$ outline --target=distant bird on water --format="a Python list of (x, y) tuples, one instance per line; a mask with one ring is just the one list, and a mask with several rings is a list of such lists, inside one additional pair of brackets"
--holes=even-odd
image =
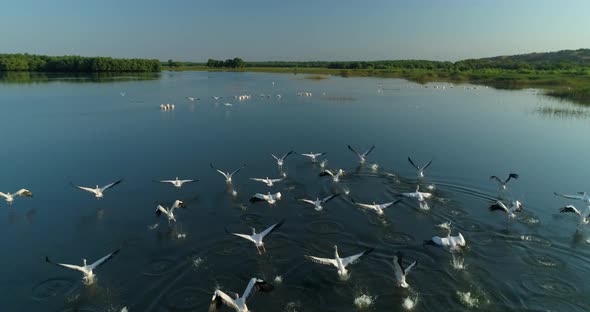
[(489, 178), (491, 180), (495, 180), (498, 184), (500, 188), (500, 189), (505, 190), (506, 188), (507, 183), (512, 179), (518, 179), (519, 177), (519, 175), (515, 173), (510, 173), (507, 179), (503, 181), (498, 177), (494, 175)]
[(267, 177), (265, 178), (250, 178), (251, 180), (264, 183), (268, 186), (270, 187), (274, 185), (276, 183), (284, 180), (284, 178), (281, 178), (271, 179)]
[(312, 152), (308, 153), (303, 153), (299, 155), (307, 157), (314, 163), (317, 161), (317, 157), (322, 156), (326, 154), (325, 152), (321, 153), (315, 153)]
[(161, 180), (158, 182), (163, 183), (169, 183), (178, 188), (181, 188), (184, 184), (189, 183), (196, 182), (200, 180), (193, 179), (181, 180), (177, 177), (173, 180)]
[(408, 159), (408, 160), (413, 167), (418, 171), (418, 176), (419, 178), (423, 178), (424, 176), (424, 170), (425, 170), (431, 165), (432, 161), (432, 160), (427, 163), (422, 167), (417, 166), (409, 156)]
[(180, 200), (176, 200), (173, 205), (169, 208), (158, 205), (155, 212), (158, 218), (161, 214), (165, 214), (168, 220), (169, 225), (171, 221), (177, 222), (174, 213), (175, 209), (180, 208), (186, 208), (184, 202)]
[(331, 176), (334, 182), (339, 182), (341, 177), (345, 175), (345, 171), (339, 168), (337, 172), (333, 172), (332, 170), (328, 169), (325, 170), (324, 170), (318, 175), (322, 177), (325, 176)]
[(269, 292), (273, 290), (273, 286), (262, 280), (257, 278), (251, 278), (244, 292), (241, 297), (237, 293), (233, 293), (235, 298), (231, 298), (229, 295), (218, 289), (214, 291), (211, 304), (209, 308), (209, 312), (214, 312), (218, 310), (222, 304), (234, 309), (237, 312), (246, 312), (250, 311), (247, 306), (246, 303), (250, 296), (255, 292)]
[(234, 174), (235, 174), (245, 167), (245, 165), (241, 165), (243, 166), (236, 170), (235, 170), (232, 172), (224, 172), (216, 168), (211, 164), (210, 163), (211, 168), (212, 168), (218, 172), (225, 177), (227, 184), (232, 183), (232, 178)]
[(122, 179), (115, 182), (109, 184), (99, 188), (98, 184), (94, 189), (92, 188), (80, 186), (73, 186), (75, 187), (82, 190), (95, 194), (95, 197), (98, 199), (103, 198), (104, 194), (103, 193), (107, 190), (114, 187), (115, 186), (122, 182)]
[(331, 265), (337, 268), (339, 276), (343, 278), (347, 277), (348, 273), (346, 267), (351, 264), (355, 263), (360, 260), (361, 257), (365, 256), (373, 251), (373, 249), (368, 249), (358, 254), (343, 258), (339, 257), (338, 248), (335, 244), (334, 248), (335, 252), (334, 259), (325, 258), (321, 258), (312, 256), (305, 255), (304, 257), (309, 260), (316, 263), (327, 265)]
[(4, 197), (7, 203), (10, 205), (13, 203), (15, 195), (21, 197), (19, 196), (33, 197), (33, 196), (32, 192), (28, 190), (23, 188), (12, 194), (7, 192), (7, 193), (0, 192), (0, 197)]
[(522, 204), (517, 200), (512, 202), (509, 207), (501, 201), (498, 200), (493, 204), (489, 207), (490, 211), (495, 211), (497, 210), (505, 212), (508, 216), (508, 217), (512, 219), (516, 217), (516, 213), (522, 211)]
[(187, 96), (186, 98), (191, 101), (193, 101), (197, 100), (197, 101), (201, 99), (199, 98), (198, 98)]
[(578, 215), (580, 219), (579, 224), (588, 224), (590, 221), (590, 206), (587, 206), (586, 212), (587, 213), (583, 214), (574, 206), (572, 205), (568, 205), (564, 207), (559, 209), (560, 213), (568, 212), (570, 213), (574, 213)]
[(320, 211), (323, 209), (322, 205), (328, 202), (334, 198), (339, 196), (341, 194), (334, 194), (332, 195), (331, 195), (322, 199), (321, 200), (318, 196), (316, 199), (317, 200), (304, 199), (300, 199), (300, 201), (313, 205), (316, 211)]
[(284, 163), (284, 160), (290, 155), (294, 153), (292, 150), (288, 152), (281, 157), (278, 157), (273, 154), (270, 155), (277, 161), (277, 165), (280, 167), (282, 167)]
[(273, 204), (274, 204), (279, 200), (280, 200), (282, 196), (280, 192), (274, 193), (276, 194), (272, 194), (269, 192), (266, 194), (257, 193), (250, 198), (250, 202), (253, 203), (261, 201), (265, 201), (272, 205)]
[(355, 153), (359, 159), (360, 164), (365, 163), (366, 159), (366, 158), (372, 151), (375, 147), (375, 145), (374, 145), (369, 149), (363, 153), (362, 154), (358, 152), (353, 148), (349, 145), (348, 144), (348, 149)]
[(46, 262), (62, 267), (79, 271), (83, 273), (84, 275), (83, 279), (86, 284), (93, 284), (95, 275), (93, 271), (100, 266), (106, 263), (114, 257), (119, 251), (119, 248), (113, 252), (107, 255), (91, 264), (87, 264), (87, 260), (82, 258), (83, 264), (82, 266), (67, 264), (57, 263), (52, 261), (46, 256)]
[(420, 192), (420, 187), (418, 184), (415, 192), (401, 193), (403, 194), (398, 195), (398, 197), (401, 196), (409, 198), (415, 198), (418, 202), (420, 204), (420, 208), (424, 210), (428, 210), (430, 209), (427, 204), (426, 200), (432, 197), (431, 193), (424, 192)]
[(374, 202), (370, 204), (359, 203), (353, 200), (352, 201), (353, 203), (360, 207), (371, 210), (375, 211), (378, 215), (383, 215), (384, 213), (384, 209), (385, 209), (402, 201), (400, 200), (394, 201), (381, 204), (377, 204)]
[(406, 281), (406, 277), (409, 272), (417, 265), (418, 261), (416, 260), (411, 263), (406, 267), (404, 269), (403, 262), (403, 252), (399, 252), (393, 257), (394, 270), (395, 278), (398, 286), (404, 288), (408, 288), (409, 286)]
[(451, 228), (449, 227), (445, 229), (449, 230), (446, 237), (433, 236), (433, 238), (424, 242), (424, 245), (431, 245), (446, 248), (451, 251), (459, 251), (461, 248), (466, 246), (466, 241), (461, 233), (456, 236), (451, 236)]

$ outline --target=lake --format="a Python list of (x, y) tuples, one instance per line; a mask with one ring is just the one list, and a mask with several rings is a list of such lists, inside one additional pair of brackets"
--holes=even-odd
[[(590, 311), (590, 265), (590, 232), (575, 215), (559, 213), (559, 208), (572, 204), (585, 209), (584, 204), (555, 196), (553, 192), (572, 194), (590, 190), (588, 181), (590, 146), (584, 136), (590, 132), (590, 109), (547, 97), (537, 90), (497, 90), (480, 86), (435, 83), (425, 86), (397, 79), (331, 77), (323, 80), (306, 79), (304, 75), (249, 73), (165, 72), (156, 80), (45, 79), (41, 82), (0, 83), (1, 133), (3, 137), (1, 191), (32, 190), (34, 198), (18, 197), (10, 206), (0, 197), (2, 264), (0, 268), (3, 311), (120, 311), (124, 305), (131, 311), (207, 311), (214, 289), (242, 293), (250, 277), (259, 277), (275, 285), (272, 293), (255, 294), (248, 303), (252, 311), (401, 311), (404, 299), (415, 301), (414, 311), (509, 310), (546, 311)], [(347, 171), (340, 183), (319, 175), (321, 168), (298, 154), (287, 157), (283, 170), (288, 178), (271, 187), (249, 179), (253, 177), (280, 177), (274, 155), (289, 152), (326, 152), (327, 167)], [(120, 251), (111, 261), (96, 270), (97, 281), (88, 287), (81, 282), (82, 274), (45, 263), (45, 256), (62, 263), (81, 264), (81, 257), (94, 261), (119, 247)], [(415, 191), (417, 185), (433, 194), (429, 211), (421, 211), (416, 201), (407, 199), (385, 210), (383, 217), (355, 205), (352, 201), (375, 203), (393, 201), (399, 193)], [(333, 258), (335, 244), (343, 257), (374, 247), (375, 251), (349, 267), (350, 279), (341, 281), (335, 268), (307, 261), (303, 255)], [(435, 235), (446, 235), (436, 225), (451, 220), (454, 234), (462, 233), (468, 243), (464, 251), (454, 253), (422, 243)], [(260, 231), (284, 218), (284, 225), (265, 239), (266, 254), (258, 255), (254, 244), (224, 232), (250, 233), (251, 226)], [(408, 289), (396, 287), (392, 259), (399, 250), (406, 254), (405, 264), (419, 258), (418, 266), (407, 275)], [(487, 208), (497, 199), (522, 201), (524, 207), (514, 220)], [(178, 198), (188, 207), (176, 211), (176, 224), (155, 216), (156, 205), (169, 206)], [(106, 191), (103, 200), (72, 186), (104, 185), (119, 179), (124, 182)], [(278, 204), (248, 203), (253, 193), (282, 192)], [(341, 194), (318, 211), (298, 199)], [(493, 174), (505, 178), (511, 171), (521, 175), (502, 192), (488, 177)], [(179, 189), (154, 181), (176, 177), (200, 179)], [(349, 144), (361, 151), (376, 145), (365, 165), (359, 166), (356, 156), (346, 148)], [(434, 160), (421, 180), (407, 160), (409, 155), (419, 164)], [(234, 176), (231, 188), (209, 163), (228, 172), (247, 165)], [(162, 111), (159, 106), (164, 103), (176, 104), (174, 110)], [(238, 101), (234, 95), (251, 94), (250, 100)], [(186, 96), (198, 97), (201, 101), (188, 101)], [(310, 92), (312, 96), (298, 96), (298, 92)]]

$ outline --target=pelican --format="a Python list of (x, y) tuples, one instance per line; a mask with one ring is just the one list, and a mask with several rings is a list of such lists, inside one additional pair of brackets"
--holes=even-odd
[(570, 199), (579, 200), (584, 202), (588, 205), (590, 205), (590, 196), (585, 192), (578, 192), (577, 195), (568, 195), (560, 194), (555, 192), (554, 194), (558, 196)]
[(180, 188), (184, 185), (183, 184), (195, 182), (199, 181), (200, 180), (191, 179), (183, 180), (179, 180), (178, 176), (177, 178), (176, 176), (175, 180), (162, 180), (158, 182), (163, 183), (169, 183), (176, 187), (176, 188)]
[(355, 153), (359, 159), (359, 161), (361, 164), (365, 163), (366, 159), (366, 158), (372, 151), (375, 147), (375, 145), (374, 145), (368, 150), (363, 153), (362, 154), (358, 152), (349, 145), (348, 144), (348, 149)]
[(234, 105), (230, 103), (224, 103), (224, 106), (230, 107)]
[(99, 187), (97, 184), (95, 189), (89, 187), (75, 186), (77, 188), (94, 194), (97, 199), (103, 198), (104, 194), (103, 194), (106, 190), (111, 188), (117, 185), (122, 182), (122, 179), (115, 182), (109, 184), (102, 187)]
[(176, 219), (174, 215), (174, 210), (178, 208), (184, 208), (186, 207), (183, 201), (177, 200), (176, 200), (172, 206), (173, 207), (167, 208), (168, 207), (165, 208), (160, 205), (159, 204), (156, 208), (156, 216), (158, 217), (163, 213), (167, 216), (169, 225), (171, 221), (177, 222), (176, 221)]
[(505, 190), (506, 188), (506, 184), (512, 179), (518, 179), (519, 177), (519, 175), (515, 173), (510, 173), (507, 179), (503, 181), (498, 177), (494, 175), (489, 178), (491, 180), (495, 180), (499, 185), (500, 189)]
[(590, 206), (587, 206), (587, 213), (586, 215), (582, 215), (582, 214), (575, 206), (571, 205), (568, 205), (564, 207), (559, 209), (560, 213), (569, 212), (577, 214), (580, 218), (580, 220), (579, 224), (588, 224), (590, 221)]
[(327, 176), (327, 175), (331, 176), (334, 182), (339, 182), (341, 177), (345, 174), (345, 171), (341, 169), (340, 169), (335, 173), (328, 169), (326, 169), (319, 174), (319, 176)]
[(292, 150), (288, 152), (281, 157), (280, 158), (276, 156), (273, 154), (270, 155), (277, 161), (277, 165), (280, 167), (282, 167), (284, 163), (284, 160), (290, 155), (294, 153)]
[(26, 189), (21, 189), (16, 192), (12, 194), (10, 193), (6, 193), (0, 192), (0, 197), (4, 197), (7, 203), (10, 205), (13, 203), (15, 195), (16, 196), (22, 196), (33, 197), (33, 196), (32, 192)]
[(522, 204), (517, 200), (512, 202), (510, 206), (511, 207), (506, 206), (503, 202), (498, 200), (493, 204), (489, 207), (490, 211), (501, 210), (499, 211), (504, 211), (508, 216), (511, 219), (516, 217), (516, 213), (521, 211), (522, 209)]
[(325, 159), (321, 161), (319, 165), (321, 169), (325, 169), (327, 165), (328, 161), (329, 160)]
[(341, 194), (334, 194), (332, 195), (331, 195), (322, 199), (321, 200), (318, 196), (316, 199), (317, 200), (304, 199), (300, 199), (300, 201), (310, 204), (314, 206), (316, 211), (320, 211), (324, 208), (321, 206), (334, 198), (339, 196)]
[(251, 180), (264, 183), (268, 186), (270, 187), (274, 185), (274, 183), (276, 183), (284, 180), (284, 178), (271, 179), (267, 177), (265, 178), (250, 178)]
[(432, 193), (422, 192), (419, 191), (420, 187), (418, 184), (415, 192), (406, 193), (402, 193), (400, 196), (411, 198), (416, 198), (419, 203), (421, 208), (425, 210), (429, 210), (429, 208), (426, 202), (426, 199), (428, 199), (432, 197)]
[(113, 252), (107, 255), (91, 264), (87, 264), (87, 260), (82, 258), (83, 265), (81, 266), (76, 265), (68, 264), (57, 263), (52, 261), (46, 256), (46, 262), (62, 267), (66, 268), (80, 271), (84, 274), (83, 281), (87, 284), (92, 284), (94, 281), (95, 275), (93, 272), (96, 268), (104, 264), (114, 257), (119, 251), (119, 248)]
[(251, 278), (244, 292), (241, 297), (237, 293), (233, 295), (235, 295), (235, 299), (233, 299), (228, 295), (222, 291), (218, 289), (214, 292), (212, 299), (211, 305), (209, 310), (210, 312), (218, 310), (222, 304), (234, 309), (237, 312), (246, 312), (250, 311), (247, 306), (246, 303), (249, 298), (253, 293), (253, 291), (258, 292), (270, 292), (273, 288), (273, 286), (260, 279), (256, 278)]
[(409, 163), (410, 162), (413, 167), (415, 167), (418, 172), (418, 176), (419, 178), (423, 178), (424, 176), (424, 170), (431, 165), (432, 161), (432, 160), (430, 161), (422, 167), (417, 166), (412, 160), (409, 156), (408, 159)]
[(126, 94), (126, 92), (120, 92), (120, 94), (123, 98)]
[(186, 98), (191, 101), (193, 101), (197, 100), (197, 101), (201, 99), (199, 98), (198, 98), (187, 96)]
[(404, 268), (403, 263), (403, 252), (398, 252), (393, 258), (395, 278), (398, 286), (404, 288), (408, 288), (409, 286), (406, 281), (406, 277), (409, 272), (417, 265), (418, 260), (413, 261), (411, 264)]
[(374, 249), (368, 249), (358, 254), (344, 258), (340, 258), (338, 252), (338, 248), (335, 244), (334, 248), (335, 250), (335, 259), (321, 258), (305, 255), (304, 257), (309, 260), (316, 263), (327, 265), (332, 265), (336, 267), (338, 271), (339, 276), (344, 277), (348, 276), (348, 272), (346, 269), (347, 266), (356, 262), (362, 257), (372, 252)]
[(450, 236), (452, 230), (448, 229), (448, 233), (446, 237), (435, 236), (431, 239), (424, 242), (424, 245), (430, 245), (442, 247), (447, 248), (451, 251), (459, 251), (461, 247), (466, 247), (466, 242), (462, 234), (460, 233), (456, 236)]
[(274, 204), (279, 200), (280, 200), (282, 196), (280, 192), (274, 193), (276, 194), (272, 194), (269, 192), (266, 194), (257, 193), (250, 198), (250, 203), (254, 203), (258, 201), (265, 201), (272, 205), (273, 204)]
[(279, 223), (272, 225), (260, 233), (256, 233), (255, 228), (252, 228), (252, 235), (242, 234), (236, 233), (232, 233), (225, 229), (227, 233), (246, 239), (254, 243), (257, 249), (259, 255), (266, 252), (265, 245), (264, 247), (263, 239), (270, 234), (279, 227), (283, 225), (284, 221), (282, 219)]
[(212, 96), (212, 99), (216, 100), (216, 101), (222, 98), (223, 97), (217, 96)]
[(317, 161), (317, 157), (325, 155), (327, 153), (315, 153), (312, 152), (308, 153), (299, 154), (301, 155), (310, 158), (313, 163), (315, 163)]
[(232, 178), (234, 174), (238, 172), (246, 166), (244, 165), (238, 169), (232, 172), (224, 172), (216, 168), (211, 164), (210, 163), (211, 168), (212, 168), (218, 172), (226, 178), (226, 182), (229, 184), (230, 183), (232, 183)]
[(381, 204), (377, 204), (374, 202), (370, 204), (359, 203), (353, 200), (352, 201), (353, 203), (360, 207), (371, 210), (375, 211), (378, 215), (383, 215), (384, 213), (384, 209), (401, 202), (401, 200), (394, 201)]

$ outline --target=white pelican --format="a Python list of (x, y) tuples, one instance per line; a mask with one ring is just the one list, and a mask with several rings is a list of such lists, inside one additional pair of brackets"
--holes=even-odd
[(95, 275), (93, 272), (96, 268), (104, 264), (110, 260), (115, 255), (119, 252), (119, 248), (113, 252), (107, 255), (91, 264), (87, 264), (87, 260), (82, 258), (83, 265), (81, 266), (69, 264), (56, 263), (52, 261), (46, 256), (46, 262), (59, 266), (64, 267), (69, 269), (78, 270), (84, 274), (83, 281), (87, 284), (93, 284)]
[(313, 163), (315, 163), (317, 161), (317, 157), (325, 155), (327, 153), (315, 153), (312, 152), (308, 153), (299, 154), (301, 155), (310, 158)]
[(586, 215), (583, 215), (575, 206), (571, 205), (568, 205), (564, 207), (559, 209), (560, 213), (569, 212), (577, 214), (580, 218), (580, 220), (579, 224), (588, 224), (590, 221), (590, 206), (587, 206), (587, 208)]
[(168, 220), (169, 225), (171, 221), (177, 222), (176, 221), (176, 219), (174, 215), (174, 210), (178, 208), (186, 208), (185, 203), (179, 200), (176, 200), (172, 206), (173, 207), (167, 208), (162, 207), (164, 206), (158, 205), (156, 208), (156, 216), (158, 217), (163, 213), (167, 216)]
[(316, 199), (317, 200), (304, 199), (300, 199), (300, 201), (313, 205), (315, 210), (318, 211), (320, 211), (324, 208), (321, 206), (334, 198), (339, 196), (341, 194), (334, 194), (332, 195), (331, 195), (322, 199), (321, 200), (318, 196)]
[(349, 145), (348, 144), (348, 149), (355, 153), (359, 159), (360, 164), (365, 163), (366, 159), (366, 158), (372, 151), (375, 147), (375, 145), (374, 145), (368, 150), (363, 153), (362, 154), (358, 152)]
[(201, 99), (199, 98), (198, 98), (187, 96), (186, 98), (191, 101), (193, 101), (197, 100), (197, 101)]
[(568, 195), (560, 194), (555, 192), (554, 194), (558, 196), (570, 199), (579, 200), (584, 202), (588, 205), (590, 205), (590, 196), (585, 192), (578, 192), (577, 195)]
[(393, 258), (395, 278), (398, 286), (404, 288), (408, 288), (409, 286), (406, 281), (406, 277), (409, 272), (417, 265), (418, 260), (413, 261), (411, 264), (404, 268), (403, 263), (403, 253), (399, 252)]
[(394, 201), (381, 204), (377, 204), (374, 202), (370, 204), (359, 203), (353, 200), (352, 201), (353, 203), (360, 207), (371, 210), (375, 211), (378, 215), (383, 215), (384, 211), (383, 209), (387, 208), (400, 202), (401, 200)]
[(522, 205), (518, 200), (511, 202), (511, 203), (510, 207), (506, 206), (503, 202), (498, 200), (493, 204), (489, 207), (490, 211), (500, 210), (501, 211), (505, 212), (508, 216), (511, 219), (516, 217), (516, 213), (521, 211), (522, 209)]
[(10, 193), (6, 193), (0, 192), (0, 197), (4, 197), (7, 203), (10, 205), (13, 203), (15, 195), (16, 196), (22, 196), (33, 197), (33, 196), (32, 192), (26, 189), (21, 189), (16, 192), (12, 194)]
[(180, 181), (178, 177), (176, 177), (175, 180), (162, 180), (158, 182), (163, 183), (169, 183), (178, 188), (180, 188), (186, 183), (196, 182), (200, 180), (193, 179), (181, 180)]
[(260, 233), (256, 233), (255, 228), (252, 228), (252, 235), (242, 234), (236, 233), (232, 233), (225, 229), (227, 233), (246, 239), (254, 243), (257, 249), (259, 255), (266, 252), (265, 245), (264, 247), (263, 239), (270, 234), (284, 223), (284, 220), (281, 220), (279, 223), (272, 225)]
[(270, 187), (274, 185), (274, 183), (276, 183), (284, 180), (284, 178), (271, 179), (267, 177), (265, 178), (250, 178), (251, 180), (264, 183), (268, 186)]
[(126, 94), (126, 92), (120, 92), (120, 94), (123, 98)]
[(218, 310), (222, 304), (234, 309), (237, 312), (246, 312), (250, 311), (247, 306), (246, 303), (248, 299), (253, 293), (253, 291), (260, 292), (270, 292), (273, 288), (273, 286), (260, 279), (256, 278), (251, 278), (244, 292), (241, 297), (236, 293), (234, 299), (219, 289), (215, 290), (209, 310), (210, 312)]
[(331, 176), (334, 182), (339, 182), (341, 177), (345, 174), (345, 171), (341, 169), (337, 169), (339, 170), (335, 173), (330, 170), (331, 169), (325, 169), (327, 170), (323, 170), (319, 175), (320, 176), (327, 176), (327, 175)]
[(232, 172), (224, 172), (216, 168), (211, 164), (210, 163), (211, 168), (212, 168), (218, 172), (226, 178), (226, 182), (229, 184), (230, 183), (232, 183), (232, 178), (234, 174), (238, 172), (246, 166), (244, 165), (238, 169)]
[(334, 248), (335, 250), (335, 259), (321, 258), (305, 255), (304, 257), (309, 260), (316, 263), (327, 265), (332, 265), (336, 267), (338, 271), (339, 276), (344, 277), (348, 276), (348, 272), (346, 269), (347, 266), (356, 262), (362, 257), (372, 252), (374, 249), (368, 249), (358, 254), (344, 258), (340, 258), (338, 252), (338, 248), (335, 244)]
[(265, 201), (269, 203), (270, 204), (274, 204), (279, 200), (280, 200), (282, 196), (280, 192), (274, 193), (276, 194), (272, 194), (269, 192), (266, 194), (257, 193), (250, 198), (250, 203), (254, 203), (258, 201)]
[(417, 166), (412, 160), (409, 156), (408, 158), (409, 163), (410, 162), (413, 167), (415, 167), (418, 172), (418, 177), (423, 178), (424, 176), (424, 170), (431, 165), (432, 161), (432, 160), (430, 161), (422, 167)]
[(104, 186), (100, 188), (97, 184), (95, 189), (88, 187), (77, 186), (73, 185), (77, 188), (94, 194), (97, 199), (103, 198), (104, 194), (103, 194), (106, 190), (111, 188), (117, 185), (122, 182), (122, 179)]
[(231, 107), (234, 105), (230, 103), (224, 103), (224, 106)]
[(216, 101), (222, 98), (223, 97), (217, 96), (212, 96), (212, 99), (216, 100)]
[(280, 158), (276, 156), (273, 154), (270, 155), (277, 161), (277, 165), (280, 167), (282, 167), (284, 163), (284, 160), (290, 155), (294, 153), (292, 150), (288, 152), (281, 157)]
[(399, 196), (418, 199), (417, 200), (420, 205), (420, 208), (424, 210), (428, 210), (430, 209), (427, 204), (426, 199), (428, 199), (432, 197), (432, 193), (422, 192), (419, 191), (420, 187), (418, 184), (415, 192), (403, 193)]
[(459, 251), (461, 247), (466, 247), (466, 242), (464, 238), (460, 232), (457, 236), (450, 236), (451, 232), (449, 229), (447, 236), (445, 237), (434, 236), (433, 238), (424, 242), (424, 245), (430, 245), (442, 247), (447, 248), (451, 251)]
[(503, 181), (498, 177), (494, 175), (489, 178), (491, 180), (495, 180), (499, 185), (500, 189), (505, 190), (506, 188), (506, 184), (512, 179), (518, 179), (519, 177), (519, 175), (514, 173), (510, 173), (507, 179)]

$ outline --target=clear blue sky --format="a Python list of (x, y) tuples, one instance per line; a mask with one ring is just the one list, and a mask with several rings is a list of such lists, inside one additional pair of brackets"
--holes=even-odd
[(408, 59), (457, 60), (466, 58), (583, 48), (590, 48), (590, 0), (549, 1), (545, 0), (414, 0), (410, 1), (382, 0), (369, 1), (341, 0), (295, 0), (291, 1), (273, 0), (214, 0), (210, 1), (186, 0), (76, 0), (3, 0), (0, 4), (0, 53), (26, 52), (38, 54), (131, 57), (202, 61), (212, 58), (223, 59), (237, 57), (252, 61), (269, 60), (353, 60)]

